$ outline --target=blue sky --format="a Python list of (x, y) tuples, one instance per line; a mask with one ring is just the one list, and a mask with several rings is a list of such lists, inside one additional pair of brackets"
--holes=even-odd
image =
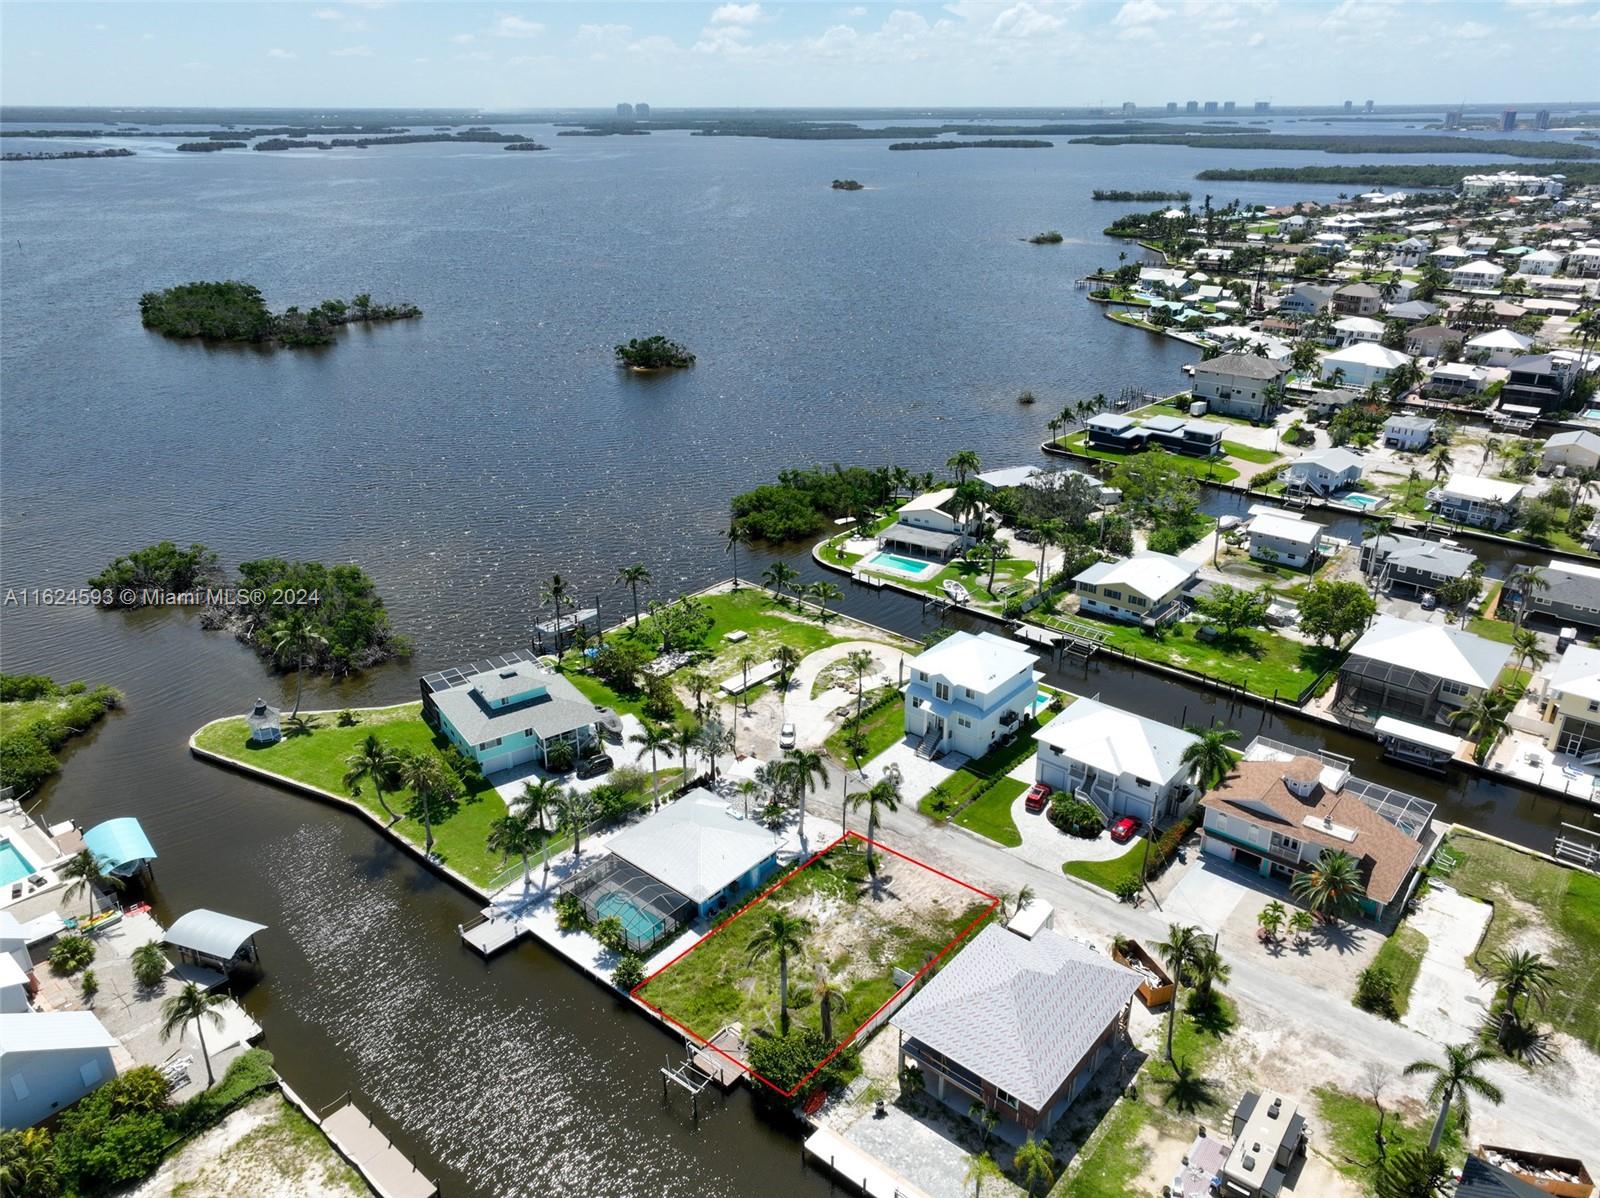
[(12, 104), (541, 107), (608, 106), (619, 100), (649, 100), (659, 107), (724, 106), (1144, 104), (1199, 98), (1318, 103), (1373, 97), (1381, 103), (1593, 99), (1600, 90), (1600, 0), (958, 0), (943, 4), (847, 4), (831, 2), (482, 4), (467, 2), (144, 2), (140, 0), (34, 3), (0, 2), (0, 101)]

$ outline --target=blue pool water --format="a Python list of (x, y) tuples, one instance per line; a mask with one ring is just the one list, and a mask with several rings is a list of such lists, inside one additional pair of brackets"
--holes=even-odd
[(1043, 711), (1048, 705), (1052, 697), (1049, 692), (1040, 690), (1037, 694), (1033, 704), (1035, 713)]
[(1364, 494), (1352, 494), (1344, 497), (1344, 502), (1358, 507), (1367, 508), (1377, 507), (1383, 502), (1383, 498)]
[(626, 931), (634, 938), (645, 941), (653, 940), (663, 929), (663, 922), (640, 907), (632, 897), (619, 891), (615, 891), (601, 898), (594, 907), (601, 918), (615, 916), (621, 921)]
[(862, 564), (869, 566), (878, 566), (894, 570), (919, 578), (927, 574), (935, 573), (940, 568), (938, 564), (909, 558), (881, 550), (876, 552)]
[(0, 886), (5, 886), (27, 877), (35, 872), (34, 866), (27, 860), (10, 840), (0, 841)]

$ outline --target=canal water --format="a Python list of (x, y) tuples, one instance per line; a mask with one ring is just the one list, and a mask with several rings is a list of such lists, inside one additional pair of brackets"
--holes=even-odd
[[(360, 563), (372, 573), (417, 657), (345, 683), (308, 685), (308, 705), (334, 707), (412, 699), (417, 674), (525, 643), (541, 583), (559, 570), (615, 620), (627, 603), (616, 568), (643, 560), (663, 595), (725, 577), (726, 498), (792, 465), (895, 462), (926, 470), (971, 447), (992, 467), (1036, 460), (1047, 417), (1078, 397), (1180, 387), (1188, 346), (1109, 326), (1073, 283), (1120, 252), (1098, 232), (1124, 206), (1089, 202), (1092, 187), (1191, 188), (1205, 153), (1168, 147), (1065, 147), (1039, 152), (889, 153), (877, 144), (695, 138), (563, 139), (533, 128), (551, 153), (510, 155), (493, 147), (411, 146), (340, 152), (183, 154), (140, 142), (134, 159), (9, 164), (0, 169), (5, 320), (0, 332), (0, 587), (75, 587), (117, 555), (163, 538), (208, 543), (230, 564), (267, 554)], [(24, 601), (0, 609), (0, 665), (120, 687), (128, 704), (75, 746), (41, 800), (47, 819), (138, 816), (160, 852), (152, 898), (164, 919), (207, 905), (263, 921), (264, 979), (245, 996), (288, 1080), (316, 1104), (350, 1091), (449, 1194), (728, 1195), (826, 1192), (826, 1182), (799, 1169), (797, 1142), (736, 1094), (693, 1128), (681, 1104), (662, 1103), (657, 1068), (674, 1043), (545, 952), (523, 947), (487, 966), (457, 944), (456, 929), (475, 906), (341, 813), (198, 764), (183, 746), (200, 723), (294, 690), (224, 635), (202, 631), (193, 612), (113, 613)], [(138, 294), (189, 279), (247, 278), (277, 307), (363, 292), (422, 305), (421, 321), (349, 332), (330, 350), (276, 353), (169, 343), (139, 327)], [(1059, 682), (1162, 719), (1224, 722), (1366, 758), (1370, 744), (1104, 661)], [(1557, 802), (1479, 780), (1437, 783), (1363, 762), (1362, 773), (1440, 801), (1442, 814), (1541, 846), (1564, 811)], [(614, 369), (612, 343), (656, 331), (684, 340), (700, 357), (694, 370), (643, 380)], [(849, 590), (846, 610), (905, 632), (924, 628), (916, 601)], [(1320, 189), (1248, 185), (1216, 201), (1304, 199)], [(1225, 163), (1308, 164), (1321, 155), (1239, 152)], [(1031, 246), (1022, 239), (1049, 228), (1066, 234), (1061, 246)], [(866, 192), (832, 192), (833, 177), (859, 178)], [(788, 555), (811, 577), (822, 573), (798, 549)]]

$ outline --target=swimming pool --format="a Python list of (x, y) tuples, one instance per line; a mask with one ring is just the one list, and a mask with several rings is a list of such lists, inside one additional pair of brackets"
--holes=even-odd
[(25, 878), (36, 872), (35, 867), (17, 848), (9, 839), (0, 840), (0, 886), (5, 886)]
[(658, 937), (664, 929), (664, 922), (641, 907), (633, 897), (620, 891), (613, 891), (595, 902), (595, 910), (601, 918), (614, 916), (621, 921), (626, 932), (636, 940), (649, 942)]
[(864, 566), (882, 569), (919, 579), (938, 572), (941, 567), (938, 563), (923, 561), (880, 550), (876, 552), (862, 563)]
[(1033, 704), (1033, 709), (1036, 714), (1043, 711), (1047, 707), (1050, 702), (1052, 697), (1050, 693), (1041, 689), (1037, 694)]
[(1362, 493), (1354, 493), (1344, 496), (1341, 502), (1364, 509), (1370, 509), (1378, 507), (1385, 501), (1383, 497), (1370, 495)]

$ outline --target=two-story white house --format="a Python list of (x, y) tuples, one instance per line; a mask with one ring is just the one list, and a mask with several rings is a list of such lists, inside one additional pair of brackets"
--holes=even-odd
[(1323, 356), (1319, 366), (1320, 377), (1327, 382), (1341, 381), (1348, 385), (1363, 388), (1373, 383), (1384, 383), (1394, 370), (1413, 361), (1408, 355), (1371, 342), (1359, 342)]
[(914, 553), (924, 557), (944, 560), (957, 555), (971, 545), (987, 514), (987, 509), (979, 505), (965, 510), (957, 503), (955, 488), (945, 488), (916, 496), (908, 501), (898, 510), (896, 522), (878, 534), (879, 543), (884, 549)]
[(1287, 464), (1282, 471), (1282, 477), (1289, 492), (1308, 492), (1322, 496), (1355, 486), (1361, 480), (1364, 460), (1360, 455), (1341, 447), (1333, 447), (1309, 452)]
[(1415, 723), (1448, 723), (1454, 711), (1494, 686), (1512, 654), (1510, 646), (1453, 626), (1418, 622), (1380, 613), (1352, 648), (1340, 670), (1334, 712), (1349, 715), (1364, 715), (1370, 721), (1384, 715)]
[(1302, 569), (1316, 560), (1324, 527), (1319, 523), (1286, 511), (1260, 509), (1246, 523), (1249, 553), (1255, 559)]
[(1566, 255), (1547, 247), (1524, 255), (1518, 265), (1518, 273), (1531, 276), (1552, 276), (1558, 273), (1566, 262)]
[(1534, 339), (1509, 329), (1495, 329), (1473, 337), (1465, 343), (1464, 351), (1469, 358), (1494, 366), (1509, 367), (1514, 360), (1529, 353)]
[(1441, 516), (1456, 523), (1494, 530), (1501, 530), (1511, 525), (1516, 519), (1526, 487), (1513, 481), (1488, 478), (1472, 475), (1456, 474), (1427, 492), (1429, 506)]
[(976, 758), (1018, 730), (1032, 712), (1039, 694), (1038, 684), (1044, 675), (1035, 670), (1036, 656), (1015, 641), (987, 632), (974, 634), (958, 631), (908, 661), (909, 679), (904, 698), (906, 731), (921, 756), (932, 757), (951, 752)]
[(1147, 620), (1165, 622), (1180, 614), (1179, 599), (1198, 573), (1197, 565), (1178, 557), (1153, 551), (1143, 551), (1125, 559), (1096, 563), (1073, 578), (1080, 611), (1130, 623), (1141, 623)]
[(1193, 398), (1205, 400), (1209, 412), (1256, 421), (1264, 420), (1275, 411), (1281, 395), (1280, 383), (1288, 372), (1288, 362), (1245, 353), (1227, 353), (1195, 365)]
[(1162, 827), (1181, 814), (1197, 796), (1191, 787), (1192, 768), (1182, 759), (1185, 752), (1200, 739), (1191, 733), (1092, 699), (1078, 698), (1037, 733), (1036, 780), (1059, 792), (1074, 794), (1096, 805), (1108, 822), (1124, 816), (1136, 817), (1148, 827)]
[(1415, 452), (1425, 449), (1431, 442), (1437, 424), (1433, 419), (1409, 414), (1395, 414), (1386, 419), (1383, 430), (1383, 443), (1385, 447), (1408, 452)]
[(606, 716), (565, 677), (518, 653), (490, 662), (425, 676), (421, 681), (424, 720), (480, 766), (486, 775), (530, 764), (549, 767), (551, 750), (559, 743), (570, 745), (573, 764), (596, 746), (599, 738), (598, 725)]
[(1504, 268), (1482, 259), (1474, 259), (1450, 271), (1450, 284), (1456, 289), (1476, 292), (1499, 293), (1506, 272)]
[(1337, 345), (1346, 346), (1360, 342), (1380, 343), (1385, 330), (1384, 322), (1369, 316), (1346, 316), (1335, 321), (1333, 325), (1333, 336)]
[(1558, 661), (1551, 666), (1549, 678), (1542, 683), (1541, 718), (1549, 728), (1546, 737), (1547, 746), (1557, 752), (1581, 756), (1600, 750), (1600, 648), (1574, 644), (1567, 648)]

